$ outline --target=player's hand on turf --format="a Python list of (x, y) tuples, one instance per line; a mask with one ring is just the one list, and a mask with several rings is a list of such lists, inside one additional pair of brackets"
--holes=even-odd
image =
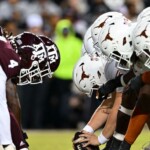
[[(99, 150), (99, 145), (98, 147), (99, 143), (98, 145), (94, 145), (90, 144), (90, 143), (88, 139), (85, 138), (87, 137), (81, 136), (79, 136), (83, 134), (83, 135), (89, 132), (83, 131), (79, 131), (81, 132), (76, 132), (72, 140), (73, 144), (73, 149), (76, 150), (80, 150), (78, 149), (83, 150)], [(89, 135), (91, 134), (86, 134)], [(88, 141), (89, 143), (87, 143)]]
[(96, 146), (100, 145), (99, 140), (98, 142), (98, 138), (95, 134), (86, 132), (83, 131), (83, 134), (79, 135), (80, 138), (81, 136), (81, 138), (80, 142), (85, 142), (84, 146), (82, 147), (88, 147), (86, 146), (92, 145)]

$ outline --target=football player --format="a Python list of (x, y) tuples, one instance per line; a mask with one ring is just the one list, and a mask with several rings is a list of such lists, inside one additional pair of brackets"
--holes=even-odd
[[(123, 67), (130, 68), (131, 65), (129, 61), (125, 61), (120, 59), (118, 59), (118, 55), (117, 57), (118, 53), (115, 53), (112, 55), (112, 58), (116, 59), (118, 62), (122, 62), (122, 63), (121, 67), (125, 68)], [(106, 36), (105, 37), (109, 38), (105, 40), (110, 40), (111, 41), (112, 40), (113, 42), (113, 36), (111, 39), (111, 33), (107, 32), (105, 33), (104, 31), (104, 33)], [(105, 53), (109, 52), (107, 51), (109, 46), (107, 44), (102, 46), (105, 46), (101, 49), (104, 49)], [(135, 68), (136, 72), (142, 73), (140, 72), (141, 71), (137, 69), (138, 67), (136, 66), (140, 66), (138, 65), (142, 63), (137, 63), (135, 67), (136, 69)], [(114, 52), (116, 48), (117, 48), (115, 44), (115, 42), (112, 44), (114, 44), (113, 47), (114, 45), (114, 50), (113, 50)], [(124, 38), (123, 44), (125, 42), (126, 43), (127, 38)], [(132, 45), (132, 41), (130, 41), (131, 46)], [(132, 53), (128, 54), (131, 56)], [(143, 67), (142, 70), (143, 72)], [(136, 75), (132, 76), (133, 77)], [(116, 31), (115, 29), (114, 31)], [(117, 50), (115, 51), (117, 52)], [(120, 67), (119, 65), (118, 67)], [(111, 28), (110, 29), (111, 31)]]
[[(149, 96), (148, 95), (150, 87), (149, 86), (150, 82), (149, 80), (150, 76), (150, 72), (148, 71), (139, 76), (134, 80), (134, 85), (135, 83), (137, 88), (138, 86), (138, 90), (141, 87), (140, 93), (137, 104), (133, 113), (130, 119), (130, 120), (127, 131), (125, 135), (124, 141), (122, 143), (120, 149), (130, 149), (131, 146), (134, 142), (140, 133), (143, 128), (144, 125), (147, 121), (147, 124), (150, 130), (150, 127), (149, 116), (150, 112), (148, 111), (150, 105), (148, 99)], [(149, 18), (148, 18), (150, 14), (150, 7), (144, 9), (139, 15), (137, 19), (138, 22), (140, 22), (136, 30), (135, 28), (135, 33), (133, 37), (135, 38), (135, 45), (137, 48), (137, 55), (141, 53), (144, 57), (145, 64), (148, 68), (149, 67), (148, 63), (147, 63), (149, 59), (149, 55), (150, 54), (142, 52), (146, 49), (142, 47), (144, 47), (147, 45), (148, 39), (149, 39), (147, 35), (148, 33), (148, 28), (145, 30), (141, 28), (143, 26), (145, 29), (145, 25), (148, 27)], [(147, 38), (146, 37), (146, 40), (144, 36), (137, 36), (138, 32), (141, 32), (142, 30), (144, 34), (145, 34)], [(136, 128), (133, 129), (133, 127), (136, 123)], [(149, 51), (148, 48), (147, 51)], [(139, 57), (141, 58), (143, 57)]]
[[(149, 75), (148, 78), (144, 78), (150, 73), (148, 72), (146, 72), (141, 75), (136, 77), (133, 81), (133, 78), (132, 80), (127, 90), (126, 90), (124, 95), (130, 95), (128, 99), (128, 101), (125, 97), (122, 102), (121, 108), (118, 113), (118, 118), (117, 122), (116, 133), (113, 138), (113, 142), (111, 146), (111, 148), (112, 150), (116, 149), (123, 150), (129, 150), (131, 146), (134, 142), (140, 133), (146, 123), (148, 122), (148, 126), (150, 125), (148, 121), (149, 121), (150, 115), (149, 107), (150, 105), (149, 100), (150, 96), (149, 94), (150, 90), (149, 81)], [(121, 129), (122, 123), (122, 121), (124, 125)], [(121, 144), (120, 148), (119, 149), (120, 142)], [(121, 143), (122, 139), (124, 141)], [(129, 121), (130, 118), (130, 123)], [(125, 139), (124, 137), (125, 134)], [(132, 95), (132, 99), (131, 97)], [(133, 109), (133, 113), (132, 111)], [(131, 119), (130, 117), (131, 115)], [(135, 126), (136, 124), (136, 128)]]
[[(91, 33), (91, 28), (90, 26), (86, 33), (84, 37), (84, 43), (82, 49), (82, 56), (85, 55), (89, 54), (91, 56), (96, 54), (98, 56), (98, 60), (101, 61), (99, 64), (97, 63), (94, 65), (90, 65), (92, 62), (91, 63), (89, 59), (89, 65), (85, 62), (88, 62), (83, 60), (87, 60), (83, 58), (85, 57), (81, 58), (81, 60), (82, 60), (86, 63), (84, 64), (87, 68), (89, 72), (91, 72), (90, 74), (95, 70), (94, 73), (96, 70), (102, 72), (103, 75), (103, 69), (109, 70), (113, 67), (115, 67), (115, 69), (114, 70), (110, 72), (106, 71), (107, 73), (107, 78), (110, 78), (114, 76), (119, 75), (119, 71), (118, 70), (115, 66), (115, 63), (113, 62), (107, 64), (107, 67), (105, 67), (107, 61), (108, 63), (108, 61), (104, 55), (100, 52), (100, 50), (95, 48), (93, 40)], [(114, 103), (114, 100), (115, 94), (112, 94), (113, 97), (109, 99), (104, 101), (95, 111), (93, 115), (90, 120), (84, 128), (83, 130), (87, 132), (93, 132), (103, 125), (106, 121), (108, 117), (108, 115), (111, 110), (112, 113), (111, 109)], [(78, 88), (83, 92), (88, 94), (92, 92), (92, 89), (91, 91), (93, 85), (91, 84), (88, 85), (91, 85), (86, 88), (87, 89), (82, 89), (82, 86), (77, 83), (76, 83), (76, 79), (75, 82), (77, 85)], [(90, 82), (89, 77), (86, 82), (86, 80), (84, 80), (84, 82), (87, 86)], [(106, 79), (104, 80), (103, 81), (101, 77), (101, 84), (104, 83), (105, 83)], [(95, 82), (95, 83), (99, 83), (100, 82), (98, 78), (94, 78), (98, 80), (96, 81)], [(113, 131), (114, 126), (112, 125), (111, 127)], [(95, 69), (93, 68), (90, 66), (95, 66)], [(110, 68), (109, 69), (106, 69), (106, 68)], [(90, 58), (87, 56), (86, 56), (86, 57)], [(103, 64), (100, 63), (103, 62)], [(94, 99), (96, 98), (94, 97), (93, 97)], [(98, 68), (100, 67), (101, 69)], [(98, 88), (100, 85), (97, 87)], [(100, 66), (101, 64), (101, 68)], [(116, 104), (115, 106), (117, 106)], [(111, 131), (110, 129), (109, 131)], [(87, 73), (87, 70), (86, 71)], [(118, 105), (119, 107), (119, 104)]]
[(6, 92), (7, 102), (9, 110), (11, 123), (11, 133), (13, 142), (16, 147), (17, 150), (27, 150), (29, 146), (27, 142), (26, 143), (27, 134), (23, 132), (22, 128), (21, 127), (21, 108), (19, 98), (17, 92), (17, 87), (16, 85), (12, 83), (11, 79), (10, 78), (7, 82), (6, 87)]
[[(140, 75), (138, 75), (135, 79), (131, 81), (131, 85), (138, 93), (137, 95), (136, 106), (134, 109), (134, 111), (130, 120), (128, 128), (126, 133), (125, 138), (120, 147), (120, 150), (129, 149), (136, 139), (140, 133), (143, 128), (143, 127), (148, 120), (149, 120), (150, 115), (149, 106), (150, 108), (150, 103), (149, 101), (150, 97), (149, 92), (150, 94), (150, 71), (148, 71)], [(150, 14), (149, 8), (147, 8), (139, 15), (141, 19), (138, 22), (138, 24), (134, 31), (133, 35), (133, 39), (136, 50), (136, 54), (138, 55), (140, 60), (143, 62), (144, 66), (145, 66), (150, 69), (149, 61), (150, 57), (149, 52), (149, 44), (148, 44), (150, 40), (149, 33), (150, 28), (149, 17), (145, 17), (148, 16), (148, 12)], [(133, 127), (137, 123), (136, 128), (133, 129)], [(133, 105), (131, 109), (133, 109)]]
[[(121, 116), (117, 118), (119, 118), (119, 120), (117, 123), (116, 133), (114, 134), (115, 140), (114, 138), (110, 149), (113, 150), (115, 150), (119, 148), (120, 142), (121, 141), (124, 139), (124, 135), (126, 131), (128, 126), (128, 122), (132, 113), (132, 111), (134, 107), (137, 100), (137, 94), (138, 96), (138, 103), (135, 110), (139, 109), (137, 110), (144, 111), (142, 110), (147, 111), (149, 107), (149, 105), (146, 105), (143, 110), (143, 108), (144, 104), (147, 104), (149, 97), (147, 94), (149, 93), (148, 90), (149, 88), (146, 89), (147, 85), (144, 86), (142, 92), (138, 95), (139, 88), (137, 88), (138, 82), (139, 84), (141, 80), (135, 80), (135, 84), (133, 84), (133, 79), (131, 83), (126, 89), (124, 93), (123, 94), (123, 100), (118, 115)], [(137, 45), (136, 50), (142, 51), (143, 52), (138, 52), (136, 51), (137, 56), (138, 55), (136, 63), (133, 66), (133, 71), (135, 75), (134, 76), (130, 76), (129, 79), (130, 79), (136, 75), (138, 78), (137, 74), (142, 74), (140, 73), (147, 71), (145, 70), (149, 70), (149, 63), (148, 65), (149, 55), (147, 51), (146, 51), (148, 48), (148, 46), (146, 50), (147, 43), (146, 45), (146, 41), (148, 41), (148, 32), (145, 32), (149, 30), (149, 25), (148, 21), (142, 21), (141, 26), (139, 22), (136, 29), (135, 27), (135, 31), (134, 41), (138, 42), (133, 44)], [(141, 126), (142, 128), (143, 122), (147, 121), (148, 115), (144, 116), (143, 117), (143, 121), (141, 120), (141, 125), (139, 122), (139, 131), (141, 131)], [(123, 142), (128, 146), (123, 148), (129, 149), (130, 148), (130, 144), (127, 144), (127, 142)], [(122, 77), (121, 80), (121, 81), (125, 86), (125, 84)], [(135, 136), (138, 135), (139, 132), (134, 130), (136, 132)], [(135, 137), (134, 137), (130, 143), (132, 143), (135, 139)], [(136, 110), (134, 113), (134, 117), (137, 112)], [(113, 82), (109, 82), (109, 88), (111, 83)], [(114, 81), (115, 85), (117, 82)], [(145, 36), (146, 38), (144, 42), (144, 40)], [(143, 100), (143, 96), (144, 98), (146, 100)], [(130, 136), (131, 134), (133, 132), (130, 132)], [(146, 73), (147, 75), (149, 74), (147, 73)], [(119, 79), (115, 80), (118, 81), (118, 80)], [(107, 91), (105, 94), (107, 93), (108, 95)], [(123, 146), (121, 147), (122, 149), (123, 147)], [(144, 75), (145, 77), (145, 72)], [(119, 139), (120, 141), (117, 140)], [(145, 29), (146, 27), (146, 31)], [(146, 98), (145, 96), (146, 94)], [(142, 106), (141, 104), (142, 102)]]
[[(106, 79), (104, 71), (106, 64), (107, 60), (105, 58), (97, 56), (92, 56), (92, 57), (87, 54), (84, 54), (77, 63), (74, 69), (73, 78), (74, 82), (79, 89), (81, 91), (90, 96), (93, 91), (94, 90), (98, 89), (102, 84), (106, 82)], [(109, 122), (106, 128), (107, 131), (106, 134), (113, 134), (110, 132), (113, 132), (115, 128), (115, 122), (112, 118), (112, 117), (120, 103), (120, 91), (117, 91), (116, 97), (115, 95), (115, 93), (111, 98), (104, 101), (103, 102), (95, 111), (93, 115), (87, 124), (83, 129), (83, 131), (85, 131), (89, 133), (92, 133), (104, 125), (108, 117), (108, 115), (110, 115), (108, 121)], [(111, 63), (111, 66), (108, 64), (106, 65), (115, 68), (114, 71), (113, 72), (115, 76), (118, 75), (119, 75), (118, 70), (115, 66), (115, 63)], [(101, 143), (109, 141), (108, 140), (106, 137), (104, 141), (101, 140), (102, 135), (104, 137), (101, 133), (100, 137)], [(110, 108), (112, 113), (109, 114), (108, 111), (110, 110)], [(110, 77), (110, 72), (106, 71), (109, 75)], [(117, 98), (114, 99), (114, 96)], [(114, 105), (114, 100), (115, 100), (115, 104)], [(113, 105), (113, 109), (111, 109), (112, 107)], [(110, 125), (111, 123), (111, 127)]]
[(8, 79), (12, 79), (13, 81), (19, 85), (32, 84), (42, 83), (44, 75), (45, 76), (47, 76), (52, 77), (53, 71), (56, 70), (59, 64), (60, 56), (59, 58), (59, 53), (56, 45), (51, 41), (48, 45), (49, 49), (46, 48), (45, 44), (42, 39), (31, 33), (25, 32), (21, 34), (14, 37), (7, 35), (6, 32), (5, 33), (1, 27), (0, 34), (0, 41), (1, 47), (0, 64), (1, 79), (0, 77), (1, 83), (1, 101), (0, 99), (1, 107), (1, 111), (0, 115), (1, 121), (0, 128), (4, 130), (0, 130), (0, 143), (3, 147), (5, 149), (15, 149), (15, 145), (14, 147), (11, 136), (10, 127), (10, 118), (7, 106), (6, 99), (6, 82)]
[[(92, 62), (85, 61), (89, 59), (82, 59), (81, 57), (81, 59), (78, 63), (75, 68), (74, 75), (75, 83), (80, 90), (87, 94), (92, 93), (93, 89), (96, 90), (96, 87), (98, 88), (107, 80), (102, 79), (101, 76), (96, 78), (97, 74), (94, 74), (95, 71), (98, 72), (98, 70), (100, 70), (99, 72), (101, 72), (100, 74), (105, 74), (105, 75), (109, 81), (109, 78), (115, 78), (118, 73), (119, 76), (119, 70), (116, 65), (116, 62), (114, 61), (108, 61), (106, 66), (106, 63), (100, 66), (101, 63), (100, 62), (96, 64), (94, 64), (94, 59), (93, 57), (93, 62), (91, 61)], [(115, 103), (110, 114), (109, 113), (109, 118), (103, 131), (99, 138), (93, 136), (93, 140), (97, 142), (94, 142), (98, 144), (102, 144), (108, 141), (108, 138), (105, 137), (109, 137), (112, 135), (115, 128), (115, 117), (121, 101), (121, 92), (120, 90), (117, 94), (115, 101)], [(106, 116), (103, 118), (103, 115), (99, 113), (101, 112), (103, 103), (95, 112), (91, 119), (88, 123), (83, 130), (84, 130), (88, 132), (93, 132), (101, 126), (106, 120)], [(86, 134), (80, 136), (91, 137), (92, 137), (91, 134), (86, 133)], [(101, 58), (96, 58), (95, 60), (100, 60), (102, 63), (102, 59), (107, 58), (104, 56)], [(84, 44), (87, 48), (88, 47), (88, 43)], [(103, 80), (101, 82), (101, 84), (97, 84), (100, 82), (99, 80)], [(89, 141), (85, 146), (89, 145), (90, 143)], [(93, 84), (96, 84), (99, 85), (95, 87)], [(84, 138), (83, 142), (88, 140)], [(127, 27), (125, 26), (123, 22), (122, 25), (123, 26)], [(89, 89), (91, 90), (87, 92), (87, 89)], [(82, 74), (83, 76), (84, 77), (82, 81)], [(86, 38), (90, 41), (90, 38)], [(102, 118), (105, 119), (103, 121)], [(92, 66), (95, 66), (95, 68), (93, 67)], [(106, 72), (104, 73), (102, 73), (102, 72)], [(131, 51), (132, 53), (132, 48)], [(85, 56), (88, 57), (90, 56)], [(96, 67), (97, 65), (97, 69)], [(93, 77), (93, 81), (92, 79)]]

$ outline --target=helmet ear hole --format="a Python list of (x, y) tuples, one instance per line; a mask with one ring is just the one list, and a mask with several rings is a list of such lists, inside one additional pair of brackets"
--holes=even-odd
[(33, 54), (31, 57), (31, 60), (35, 60), (35, 56)]

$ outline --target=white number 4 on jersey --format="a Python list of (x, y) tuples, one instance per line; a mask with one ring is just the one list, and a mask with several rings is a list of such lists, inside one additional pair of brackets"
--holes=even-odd
[(10, 60), (10, 64), (8, 66), (9, 68), (13, 68), (17, 66), (18, 66), (18, 62), (14, 60)]

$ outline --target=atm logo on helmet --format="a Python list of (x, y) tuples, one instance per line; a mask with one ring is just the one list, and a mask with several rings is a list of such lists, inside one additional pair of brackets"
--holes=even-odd
[(33, 44), (34, 49), (36, 50), (34, 51), (33, 52), (35, 60), (37, 57), (39, 62), (39, 63), (43, 62), (47, 56), (46, 51), (46, 50), (43, 43), (38, 44), (36, 45), (37, 44)]
[(51, 64), (57, 61), (59, 58), (58, 52), (56, 46), (54, 44), (50, 46), (46, 46), (47, 50), (47, 54), (50, 61), (50, 65)]

